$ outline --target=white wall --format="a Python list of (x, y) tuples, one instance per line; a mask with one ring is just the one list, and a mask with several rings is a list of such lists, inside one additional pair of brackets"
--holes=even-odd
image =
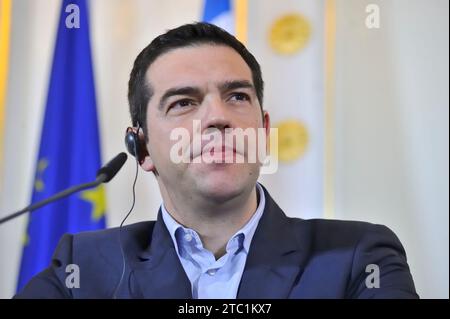
[[(336, 102), (335, 183), (337, 218), (365, 220), (386, 224), (396, 232), (406, 247), (419, 294), (423, 297), (448, 297), (448, 2), (444, 0), (402, 0), (390, 1), (337, 0)], [(12, 46), (6, 126), (4, 179), (1, 183), (0, 215), (25, 206), (29, 200), (40, 131), (42, 112), (45, 101), (59, 5), (59, 0), (14, 0)], [(129, 122), (126, 97), (128, 75), (135, 56), (152, 38), (170, 27), (200, 18), (202, 0), (165, 1), (91, 0), (91, 26), (102, 143), (103, 161), (123, 150), (123, 133)], [(25, 217), (0, 227), (0, 297), (9, 298), (15, 289)], [(133, 161), (129, 161), (108, 188), (108, 226), (118, 225), (131, 204), (131, 184), (134, 173)], [(136, 209), (129, 222), (153, 218), (160, 201), (159, 191), (151, 175), (140, 174)], [(381, 29), (369, 30), (363, 26), (366, 3), (379, 3), (381, 10)], [(258, 1), (251, 0), (250, 5), (257, 5)]]
[[(393, 229), (404, 244), (418, 292), (423, 297), (448, 297), (449, 254), (448, 145), (449, 113), (448, 80), (448, 1), (400, 0), (386, 1), (338, 0), (337, 7), (336, 97), (335, 185), (337, 218), (363, 220), (384, 224)], [(380, 29), (366, 29), (364, 22), (366, 16), (365, 8), (370, 2), (380, 5), (381, 19)]]

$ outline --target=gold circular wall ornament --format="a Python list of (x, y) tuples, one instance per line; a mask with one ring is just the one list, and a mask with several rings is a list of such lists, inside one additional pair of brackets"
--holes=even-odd
[(278, 157), (280, 161), (285, 162), (292, 162), (298, 159), (303, 156), (308, 147), (309, 141), (309, 135), (306, 127), (301, 122), (294, 120), (289, 120), (281, 122), (277, 125), (278, 131)]
[(311, 35), (311, 25), (307, 19), (298, 13), (294, 13), (292, 14), (288, 14), (281, 17), (274, 22), (270, 30), (269, 39), (272, 49), (279, 54), (292, 54), (296, 53), (305, 47)]

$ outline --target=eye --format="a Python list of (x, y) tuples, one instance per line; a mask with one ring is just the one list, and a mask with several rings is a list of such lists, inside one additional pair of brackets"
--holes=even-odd
[(241, 92), (236, 92), (231, 95), (230, 100), (233, 101), (241, 102), (250, 101), (250, 96), (248, 94)]
[(178, 101), (177, 101), (173, 103), (169, 106), (169, 110), (172, 109), (183, 109), (194, 106), (195, 105), (195, 101), (188, 99), (183, 99)]

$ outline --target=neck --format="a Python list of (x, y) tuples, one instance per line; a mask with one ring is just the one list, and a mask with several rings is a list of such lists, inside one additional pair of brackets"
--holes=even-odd
[(238, 195), (225, 201), (219, 203), (213, 203), (210, 201), (193, 201), (192, 198), (180, 198), (174, 193), (170, 193), (161, 188), (164, 201), (165, 207), (172, 217), (180, 224), (196, 231), (199, 235), (202, 241), (204, 247), (210, 251), (218, 258), (225, 254), (227, 243), (232, 236), (250, 220), (257, 208), (257, 191), (255, 186), (242, 192)]

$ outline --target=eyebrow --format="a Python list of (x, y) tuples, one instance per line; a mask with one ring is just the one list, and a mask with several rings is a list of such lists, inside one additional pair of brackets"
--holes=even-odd
[[(199, 96), (202, 94), (202, 90), (197, 87), (187, 86), (185, 87), (177, 87), (168, 89), (163, 95), (160, 100), (159, 105), (159, 110), (163, 109), (166, 102), (170, 97), (180, 95)], [(246, 80), (234, 80), (230, 81), (227, 81), (220, 83), (217, 85), (219, 89), (222, 93), (227, 92), (232, 90), (245, 88), (250, 89), (255, 93), (256, 91), (253, 84)]]
[(159, 107), (159, 109), (163, 109), (164, 106), (167, 100), (168, 99), (173, 96), (181, 95), (200, 96), (201, 94), (201, 90), (199, 89), (200, 88), (187, 86), (188, 87), (179, 87), (168, 89), (163, 95), (160, 100)]
[(218, 85), (219, 89), (222, 93), (237, 89), (247, 88), (253, 90), (255, 93), (255, 90), (254, 85), (250, 82), (246, 80), (234, 80), (232, 81), (226, 81)]

